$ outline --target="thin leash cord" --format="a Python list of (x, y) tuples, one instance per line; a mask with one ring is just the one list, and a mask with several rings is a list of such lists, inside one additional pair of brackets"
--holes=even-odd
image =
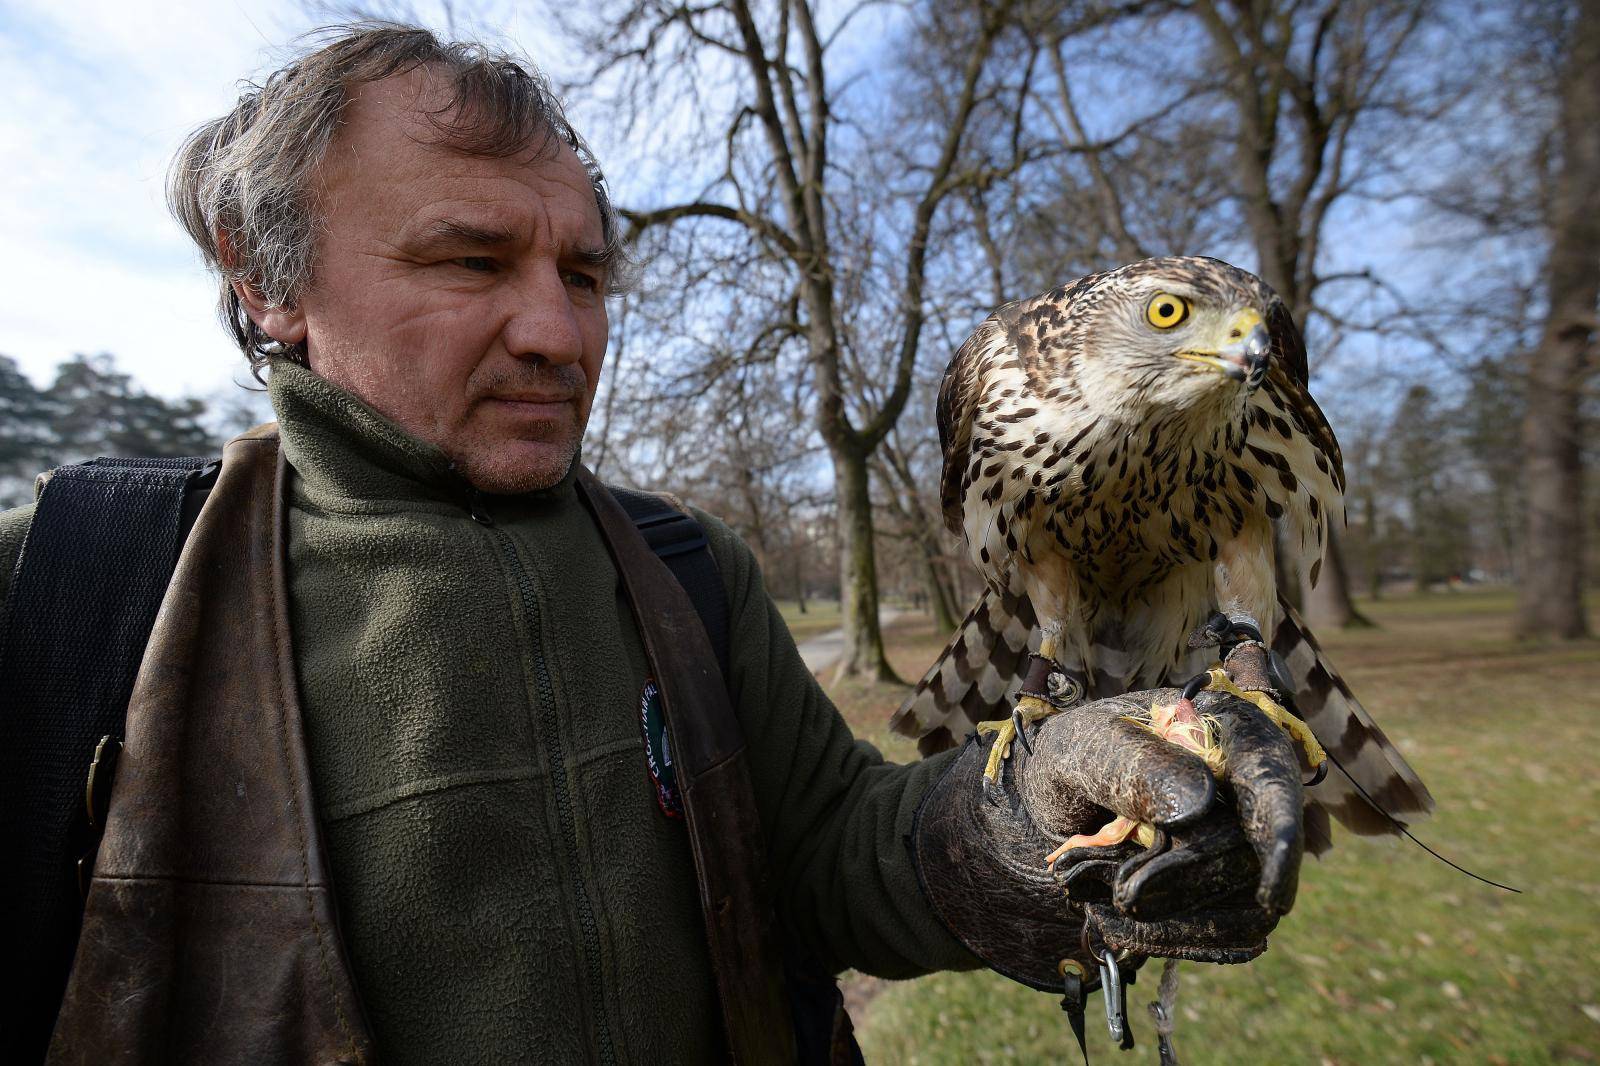
[(1172, 1041), (1176, 1023), (1176, 1004), (1178, 988), (1178, 959), (1166, 958), (1158, 987), (1158, 999), (1147, 1007), (1153, 1019), (1162, 1066), (1180, 1066)]
[(1327, 756), (1367, 802), (1396, 828), (1403, 835), (1425, 851), (1448, 866), (1472, 878), (1489, 885), (1512, 893), (1521, 894), (1520, 889), (1495, 881), (1469, 870), (1439, 853), (1418, 838), (1403, 824), (1378, 803), (1329, 750)]

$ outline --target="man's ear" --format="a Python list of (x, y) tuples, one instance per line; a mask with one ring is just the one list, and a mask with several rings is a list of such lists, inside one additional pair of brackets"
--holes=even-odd
[(249, 317), (262, 331), (275, 340), (287, 345), (299, 344), (305, 340), (307, 333), (307, 326), (304, 314), (298, 307), (288, 308), (270, 306), (268, 302), (256, 288), (247, 281), (233, 280), (230, 284), (241, 301)]
[[(295, 345), (303, 342), (308, 334), (303, 312), (297, 308), (291, 309), (273, 307), (256, 286), (249, 281), (234, 279), (229, 282), (252, 321), (271, 338), (285, 345)], [(236, 259), (227, 234), (219, 231), (217, 235), (218, 253), (223, 269), (232, 272)]]

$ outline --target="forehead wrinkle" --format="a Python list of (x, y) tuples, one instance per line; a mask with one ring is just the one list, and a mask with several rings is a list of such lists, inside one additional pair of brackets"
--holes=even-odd
[(425, 226), (419, 235), (419, 242), (426, 245), (449, 244), (494, 247), (518, 242), (518, 234), (509, 227), (497, 225), (479, 225), (446, 215)]
[[(580, 221), (570, 211), (559, 209), (551, 196), (510, 175), (469, 175), (465, 178), (481, 187), (441, 200), (429, 196), (415, 206), (395, 228), (411, 241), (438, 244), (510, 245), (547, 244), (555, 247), (557, 254), (568, 255), (601, 244), (582, 232), (594, 222), (585, 210)], [(545, 172), (539, 178), (565, 189), (571, 184)]]

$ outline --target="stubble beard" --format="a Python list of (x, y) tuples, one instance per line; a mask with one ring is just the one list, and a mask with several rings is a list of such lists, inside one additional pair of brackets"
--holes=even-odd
[(563, 480), (576, 460), (581, 442), (581, 427), (569, 423), (547, 437), (521, 437), (514, 441), (497, 442), (487, 441), (451, 456), (455, 466), (477, 490), (496, 495), (516, 495), (551, 488)]
[(581, 406), (588, 390), (585, 376), (577, 366), (545, 366), (531, 373), (496, 373), (473, 383), (481, 402), (492, 396), (519, 392), (570, 391), (574, 396), (569, 416), (553, 422), (537, 422), (522, 428), (509, 438), (498, 435), (488, 427), (464, 440), (460, 453), (451, 456), (456, 466), (476, 489), (498, 495), (514, 495), (547, 489), (563, 481), (577, 457), (587, 417)]

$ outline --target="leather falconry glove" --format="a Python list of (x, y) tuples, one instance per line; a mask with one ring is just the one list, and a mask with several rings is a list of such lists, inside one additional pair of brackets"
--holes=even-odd
[[(1293, 904), (1302, 852), (1302, 766), (1288, 733), (1244, 697), (1221, 691), (1189, 692), (1226, 764), (1215, 776), (1200, 757), (1131, 720), (1182, 698), (1178, 689), (1158, 689), (1080, 704), (1042, 720), (1006, 761), (997, 788), (983, 788), (983, 770), (992, 738), (973, 738), (922, 801), (910, 843), (925, 892), (946, 927), (984, 963), (1006, 976), (1043, 991), (1061, 991), (1067, 959), (1091, 976), (1107, 947), (1133, 967), (1149, 955), (1224, 964), (1248, 961), (1265, 950), (1267, 935)], [(1255, 641), (1232, 646), (1223, 664), (1236, 692), (1271, 694), (1264, 648)], [(1048, 867), (1045, 858), (1071, 836), (1095, 832), (1112, 814), (1144, 823), (1148, 847), (1131, 838), (1111, 846), (1073, 847)]]

